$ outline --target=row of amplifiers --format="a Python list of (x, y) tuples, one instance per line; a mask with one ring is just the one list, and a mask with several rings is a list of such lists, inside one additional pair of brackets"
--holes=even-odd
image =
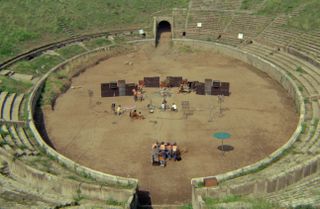
[[(183, 77), (179, 76), (166, 76), (168, 77), (164, 80), (166, 81), (160, 81), (160, 77), (144, 77), (143, 81), (143, 85), (146, 87), (150, 87), (159, 88), (161, 84), (162, 87), (179, 87), (181, 84), (183, 80)], [(140, 85), (140, 82), (139, 83)]]
[(119, 80), (118, 82), (102, 83), (101, 86), (101, 97), (105, 97), (124, 96), (133, 96), (133, 89), (136, 89), (137, 85), (134, 83), (125, 83), (125, 80)]
[[(189, 88), (195, 91), (199, 95), (219, 95), (230, 96), (230, 82), (222, 82), (215, 80), (209, 79), (205, 79), (205, 82), (194, 81), (188, 82)], [(103, 83), (101, 85), (101, 97), (125, 96), (133, 96), (133, 89), (137, 89), (137, 85), (134, 83), (128, 83), (124, 80), (118, 80), (117, 82)], [(139, 85), (143, 85), (146, 87), (160, 87), (160, 77), (144, 77), (144, 80), (139, 81)], [(183, 81), (182, 77), (167, 77), (166, 85), (172, 87), (178, 87)]]
[(196, 83), (195, 88), (196, 94), (201, 95), (220, 95), (229, 96), (230, 94), (230, 83), (228, 82), (213, 81), (210, 79), (205, 79), (205, 81), (204, 83), (200, 82)]

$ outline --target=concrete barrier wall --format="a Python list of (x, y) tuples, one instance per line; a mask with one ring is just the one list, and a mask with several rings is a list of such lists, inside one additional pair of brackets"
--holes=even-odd
[[(220, 182), (226, 181), (234, 178), (248, 174), (268, 165), (280, 158), (283, 153), (291, 147), (301, 134), (302, 124), (305, 118), (305, 107), (302, 95), (294, 81), (282, 70), (273, 64), (256, 55), (245, 52), (238, 48), (216, 43), (186, 39), (175, 39), (174, 41), (175, 45), (184, 45), (204, 50), (208, 50), (223, 54), (224, 55), (229, 56), (242, 61), (255, 67), (261, 71), (264, 72), (283, 86), (288, 92), (294, 100), (298, 111), (300, 115), (297, 127), (295, 131), (286, 144), (281, 147), (267, 157), (251, 165), (229, 172), (210, 177), (214, 177)], [(248, 182), (240, 188), (235, 187), (233, 190), (228, 190), (218, 187), (214, 188), (210, 188), (211, 196), (217, 196), (221, 194), (234, 193), (238, 193), (238, 190), (244, 191), (248, 193), (254, 192), (252, 183)], [(207, 188), (195, 188), (199, 183), (203, 183), (205, 177), (201, 177), (199, 178), (193, 178), (191, 181), (193, 189), (192, 196), (192, 200), (195, 208), (199, 208), (198, 196), (201, 195), (202, 190), (210, 190)]]
[(134, 186), (138, 184), (138, 179), (120, 177), (118, 176), (106, 174), (86, 167), (79, 164), (60, 154), (46, 144), (42, 137), (39, 133), (36, 127), (34, 119), (35, 108), (38, 100), (41, 94), (42, 89), (46, 80), (50, 74), (63, 68), (67, 65), (73, 62), (78, 61), (86, 57), (100, 53), (104, 53), (106, 57), (113, 56), (114, 45), (100, 48), (81, 54), (70, 59), (53, 68), (40, 79), (34, 87), (29, 98), (28, 105), (28, 125), (38, 145), (44, 149), (47, 154), (53, 157), (60, 163), (69, 169), (81, 175), (85, 175), (95, 179), (98, 181), (105, 182), (109, 184), (113, 184), (118, 185), (118, 184), (125, 185), (130, 185)]

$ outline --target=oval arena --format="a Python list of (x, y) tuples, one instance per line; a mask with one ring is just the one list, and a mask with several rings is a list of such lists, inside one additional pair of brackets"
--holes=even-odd
[[(56, 42), (53, 41), (6, 60), (0, 65), (1, 90), (0, 99), (1, 114), (0, 151), (1, 155), (0, 174), (0, 203), (6, 208), (131, 208), (189, 208), (200, 209), (220, 207), (269, 208), (319, 207), (318, 189), (319, 183), (319, 93), (320, 77), (317, 45), (320, 41), (318, 31), (305, 31), (284, 26), (305, 11), (296, 9), (289, 14), (261, 15), (253, 11), (267, 11), (267, 4), (245, 9), (250, 3), (241, 0), (213, 1), (191, 0), (188, 6), (154, 12), (148, 23), (126, 26), (120, 29), (71, 36)], [(157, 142), (167, 142), (177, 144), (181, 159), (175, 160), (151, 147)], [(217, 134), (223, 132), (230, 137), (222, 141)], [(151, 161), (157, 161), (164, 156), (165, 166)], [(133, 96), (133, 87), (139, 92), (139, 100)], [(133, 110), (140, 114), (139, 119), (132, 118)], [(148, 82), (149, 77), (156, 77), (157, 82)], [(170, 78), (179, 78), (176, 83), (170, 83)], [(66, 23), (59, 23), (59, 27), (67, 29)], [(177, 107), (177, 112), (170, 109), (174, 103)], [(163, 110), (164, 100), (168, 107)], [(155, 8), (166, 6), (158, 4)], [(307, 4), (300, 8), (309, 8)]]

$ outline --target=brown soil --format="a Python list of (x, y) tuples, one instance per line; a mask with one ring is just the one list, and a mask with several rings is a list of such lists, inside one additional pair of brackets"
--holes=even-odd
[[(71, 89), (57, 99), (55, 111), (45, 110), (45, 124), (50, 138), (57, 151), (79, 163), (94, 169), (119, 176), (139, 178), (140, 190), (150, 191), (152, 204), (169, 203), (183, 203), (191, 201), (191, 189), (190, 182), (191, 178), (218, 174), (233, 170), (253, 163), (267, 156), (285, 143), (290, 137), (296, 126), (298, 119), (293, 102), (284, 89), (277, 83), (264, 74), (250, 66), (234, 59), (207, 51), (193, 51), (187, 48), (171, 48), (168, 43), (155, 49), (150, 43), (137, 47), (138, 52), (111, 58), (88, 70), (72, 80), (72, 85), (79, 88)], [(162, 99), (159, 93), (159, 89), (147, 89), (146, 101), (135, 103), (131, 97), (100, 98), (100, 83), (121, 79), (136, 82), (146, 76), (159, 76), (163, 79), (167, 76), (176, 76), (202, 81), (206, 78), (230, 82), (232, 95), (225, 98), (223, 105), (223, 115), (219, 116), (217, 96), (201, 96), (193, 94), (177, 94), (177, 89), (171, 89), (172, 96), (168, 98), (169, 104), (176, 102), (181, 111), (181, 101), (189, 101), (194, 114), (185, 120), (182, 112), (163, 112), (156, 110), (154, 114), (149, 114), (146, 107), (149, 102), (159, 106)], [(181, 162), (169, 162), (165, 168), (152, 166), (150, 160), (151, 144), (156, 141), (176, 141), (184, 151)], [(146, 119), (134, 121), (129, 118), (128, 112), (121, 116), (116, 116), (111, 113), (110, 107), (112, 102), (128, 107), (134, 106), (145, 115)], [(225, 140), (226, 144), (232, 146), (233, 150), (223, 154), (217, 148), (221, 142), (212, 138), (212, 134), (219, 131), (228, 132), (232, 135), (231, 139)], [(89, 97), (88, 90), (93, 91), (93, 96)], [(132, 61), (133, 65), (124, 64)]]

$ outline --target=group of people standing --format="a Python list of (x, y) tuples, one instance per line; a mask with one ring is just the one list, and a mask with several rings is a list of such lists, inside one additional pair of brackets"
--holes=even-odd
[(181, 159), (181, 154), (179, 149), (177, 143), (163, 142), (159, 143), (157, 142), (152, 145), (152, 165), (156, 165), (155, 164), (165, 167), (166, 165), (167, 160), (171, 160), (172, 159), (175, 161), (180, 161)]

